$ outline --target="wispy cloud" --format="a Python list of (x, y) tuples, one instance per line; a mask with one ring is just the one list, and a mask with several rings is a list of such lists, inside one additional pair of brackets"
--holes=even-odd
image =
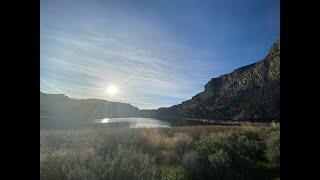
[[(188, 75), (188, 71), (196, 70), (197, 67), (189, 67), (180, 63), (186, 64), (184, 61), (196, 61), (196, 59), (187, 59), (188, 52), (179, 52), (178, 49), (176, 54), (168, 54), (160, 50), (156, 52), (143, 46), (136, 46), (133, 44), (128, 44), (115, 37), (92, 32), (88, 33), (84, 32), (75, 36), (71, 33), (62, 29), (49, 29), (43, 26), (41, 39), (45, 44), (41, 50), (41, 75), (43, 86), (41, 86), (43, 91), (50, 91), (50, 89), (60, 93), (65, 93), (72, 97), (102, 98), (117, 101), (122, 101), (136, 105), (142, 108), (155, 108), (163, 106), (170, 106), (190, 96), (198, 80)], [(119, 87), (119, 94), (114, 97), (108, 97), (103, 90), (110, 84), (114, 84)], [(157, 103), (149, 103), (156, 98), (158, 99)], [(180, 51), (186, 50), (182, 44)], [(58, 83), (50, 83), (49, 80), (57, 82)], [(64, 89), (64, 91), (59, 90)]]

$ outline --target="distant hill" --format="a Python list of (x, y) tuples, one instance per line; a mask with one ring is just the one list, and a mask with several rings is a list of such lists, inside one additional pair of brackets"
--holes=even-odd
[(42, 128), (49, 128), (54, 127), (58, 128), (63, 127), (71, 127), (79, 125), (88, 123), (95, 119), (104, 118), (127, 117), (137, 116), (139, 109), (129, 104), (128, 104), (97, 99), (72, 99), (62, 94), (46, 94), (40, 91), (40, 123)]
[(157, 110), (146, 110), (142, 112), (146, 116), (153, 116), (157, 117), (166, 116), (176, 116), (200, 119), (229, 120), (240, 120), (263, 121), (280, 120), (280, 40), (278, 40), (272, 47), (266, 57), (262, 60), (252, 64), (239, 68), (228, 74), (210, 80), (205, 86), (205, 90), (190, 99), (179, 104), (168, 108), (160, 108)]

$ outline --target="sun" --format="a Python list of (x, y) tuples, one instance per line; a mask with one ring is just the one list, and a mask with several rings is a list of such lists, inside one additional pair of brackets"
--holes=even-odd
[(112, 85), (108, 86), (107, 90), (107, 94), (111, 95), (111, 96), (115, 95), (118, 91), (118, 89), (115, 85)]

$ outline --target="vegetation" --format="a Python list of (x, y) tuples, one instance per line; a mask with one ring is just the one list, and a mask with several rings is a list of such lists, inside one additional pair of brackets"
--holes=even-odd
[(279, 178), (280, 141), (279, 126), (265, 127), (248, 126), (235, 127), (227, 126), (202, 126), (144, 129), (145, 128), (134, 129), (119, 127), (95, 127), (78, 130), (40, 130), (40, 148), (41, 152), (40, 157), (40, 171), (41, 179), (73, 179), (77, 180), (86, 179), (152, 179), (171, 180), (194, 179), (274, 179)]

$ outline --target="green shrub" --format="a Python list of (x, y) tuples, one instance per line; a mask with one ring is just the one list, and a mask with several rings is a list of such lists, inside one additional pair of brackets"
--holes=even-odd
[(110, 179), (115, 179), (113, 180), (120, 179), (142, 180), (145, 179), (156, 179), (157, 175), (157, 169), (152, 159), (146, 154), (144, 154), (140, 152), (136, 152), (136, 151), (132, 149), (119, 146), (116, 152), (114, 152), (111, 156), (110, 160), (112, 161), (111, 166), (109, 170), (110, 175)]
[(104, 131), (100, 132), (98, 137), (96, 138), (100, 139), (94, 144), (94, 147), (98, 155), (100, 155), (104, 157), (109, 153), (115, 152), (118, 147), (118, 145), (120, 145), (124, 147), (129, 147), (134, 149), (138, 151), (141, 151), (145, 153), (154, 153), (154, 148), (150, 146), (150, 145), (145, 137), (140, 133), (134, 129), (111, 129), (108, 131)]
[(85, 157), (81, 157), (79, 154), (73, 153), (67, 153), (65, 154), (54, 154), (50, 155), (44, 160), (40, 161), (40, 175), (41, 179), (49, 179), (47, 180), (56, 179), (67, 179), (68, 175), (68, 174), (71, 170), (72, 169), (77, 166), (83, 166), (85, 163), (87, 159)]
[(67, 175), (68, 180), (90, 180), (97, 179), (94, 173), (90, 170), (86, 168), (82, 168), (78, 166), (76, 166), (76, 167), (70, 170)]
[(265, 143), (260, 137), (258, 133), (256, 132), (245, 131), (243, 132), (235, 131), (231, 136), (231, 140), (234, 144), (234, 149), (235, 149), (243, 156), (248, 159), (253, 160), (264, 160), (265, 158), (264, 152), (266, 148)]
[(183, 138), (177, 142), (176, 141), (175, 148), (174, 146), (175, 151), (179, 157), (179, 159), (182, 159), (183, 155), (187, 152), (192, 150), (193, 148), (193, 144), (194, 146), (192, 139), (193, 138), (188, 137), (184, 137), (186, 138)]
[(269, 136), (267, 137), (266, 142), (266, 156), (269, 161), (274, 164), (279, 166), (280, 164), (280, 133), (279, 128), (276, 128), (272, 129)]
[(227, 153), (222, 149), (221, 149), (216, 152), (215, 153), (208, 156), (208, 159), (210, 163), (211, 175), (213, 174), (213, 176), (220, 179), (228, 177), (231, 175), (229, 172), (231, 170), (232, 162), (230, 155)]
[(186, 178), (184, 171), (182, 169), (170, 166), (171, 167), (162, 168), (161, 176), (161, 180), (185, 180)]
[(162, 151), (158, 152), (155, 156), (155, 159), (157, 164), (176, 165), (179, 161), (179, 159), (178, 155), (175, 151), (171, 150), (164, 150), (166, 151)]
[(226, 169), (230, 167), (231, 165), (231, 159), (229, 155), (230, 154), (228, 154), (222, 149), (219, 150), (215, 153), (208, 156), (208, 160), (210, 161), (210, 164), (213, 168), (218, 169)]
[(198, 152), (194, 151), (190, 151), (192, 152), (187, 153), (183, 156), (182, 163), (183, 168), (185, 169), (187, 173), (194, 177), (196, 177), (200, 172), (200, 158)]
[(76, 154), (58, 155), (53, 155), (49, 157), (45, 160), (41, 161), (41, 170), (40, 174), (42, 179), (110, 179), (133, 179), (131, 180), (140, 179), (155, 179), (158, 175), (157, 169), (152, 159), (146, 154), (141, 153), (129, 148), (126, 148), (119, 145), (115, 152), (108, 154), (105, 158), (96, 155), (86, 159)]

